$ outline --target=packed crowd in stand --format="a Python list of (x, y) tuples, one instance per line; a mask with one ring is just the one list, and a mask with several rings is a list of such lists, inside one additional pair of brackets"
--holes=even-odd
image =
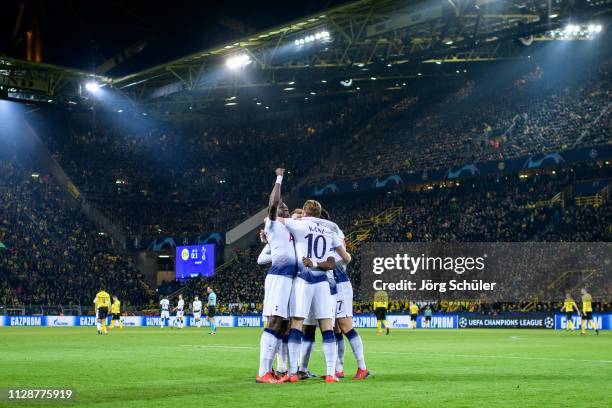
[(609, 135), (612, 130), (610, 110), (612, 61), (607, 62), (583, 71), (578, 78), (568, 79), (554, 71), (548, 72), (537, 66), (532, 72), (517, 77), (503, 76), (494, 79), (468, 80), (459, 90), (431, 95), (407, 106), (405, 100), (372, 124), (367, 132), (363, 132), (342, 147), (342, 154), (327, 162), (325, 181), (331, 175), (337, 179), (353, 179), (361, 177), (437, 169), (493, 160), (504, 160), (523, 156), (609, 143)]
[(386, 106), (389, 97), (376, 94), (357, 97), (309, 111), (287, 112), (278, 117), (264, 117), (254, 121), (243, 120), (234, 123), (217, 120), (173, 124), (146, 118), (126, 119), (115, 115), (105, 117), (93, 126), (87, 119), (75, 115), (68, 120), (69, 126), (57, 124), (61, 130), (40, 132), (52, 153), (84, 195), (133, 237), (152, 237), (188, 233), (224, 232), (262, 208), (267, 184), (261, 176), (272, 166), (282, 163), (291, 170), (288, 179), (299, 181), (307, 174), (314, 160), (323, 161), (320, 152), (332, 149), (333, 145), (355, 131), (373, 112)]
[(126, 305), (147, 302), (150, 294), (128, 258), (118, 253), (107, 236), (99, 235), (96, 227), (68, 202), (65, 194), (49, 175), (37, 173), (37, 168), (27, 163), (30, 159), (10, 148), (7, 143), (3, 147), (0, 159), (0, 241), (3, 245), (0, 251), (0, 304), (13, 306), (40, 305), (84, 305), (91, 306), (94, 293), (103, 285), (126, 301)]

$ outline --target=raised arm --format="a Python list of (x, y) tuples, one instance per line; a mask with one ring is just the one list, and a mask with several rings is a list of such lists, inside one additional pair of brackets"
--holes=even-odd
[(281, 202), (281, 185), (284, 172), (284, 169), (280, 168), (275, 169), (276, 177), (276, 181), (270, 195), (268, 211), (268, 217), (272, 220), (276, 220), (277, 214), (277, 210)]

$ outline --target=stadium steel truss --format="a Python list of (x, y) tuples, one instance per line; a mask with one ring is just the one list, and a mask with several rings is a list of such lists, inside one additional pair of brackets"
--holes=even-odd
[[(266, 92), (284, 98), (305, 98), (319, 94), (356, 92), (359, 83), (374, 80), (390, 84), (418, 77), (424, 63), (452, 67), (454, 63), (472, 63), (517, 58), (518, 51), (538, 41), (567, 40), (550, 34), (572, 22), (583, 24), (595, 20), (606, 26), (610, 15), (612, 0), (436, 0), (432, 1), (358, 0), (304, 18), (160, 65), (122, 77), (103, 76), (62, 67), (19, 60), (0, 56), (0, 98), (42, 101), (58, 101), (75, 104), (84, 100), (84, 82), (94, 80), (115, 90), (136, 106), (166, 110), (202, 109), (214, 103), (232, 104), (242, 90), (265, 88)], [(239, 57), (246, 63), (236, 69), (227, 69), (227, 59)], [(317, 88), (313, 85), (332, 81), (340, 86)], [(574, 41), (587, 38), (576, 36)], [(438, 74), (446, 72), (440, 67)]]

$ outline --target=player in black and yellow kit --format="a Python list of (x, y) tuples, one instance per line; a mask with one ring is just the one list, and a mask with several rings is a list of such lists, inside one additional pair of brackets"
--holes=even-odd
[(419, 309), (418, 305), (415, 303), (411, 303), (409, 309), (410, 309), (411, 323), (413, 329), (417, 329), (417, 321), (418, 317)]
[(598, 335), (598, 330), (595, 322), (592, 315), (592, 298), (585, 288), (581, 289), (582, 301), (582, 317), (581, 336), (586, 334), (587, 323), (591, 323), (591, 327), (595, 330), (596, 335)]
[(373, 307), (374, 306), (377, 323), (378, 335), (382, 335), (382, 324), (386, 329), (386, 333), (388, 336), (390, 331), (387, 323), (387, 319), (386, 315), (388, 307), (388, 301), (385, 299), (378, 299), (374, 301)]
[(576, 303), (572, 297), (570, 292), (568, 291), (562, 307), (560, 311), (565, 312), (566, 316), (567, 323), (566, 327), (566, 331), (571, 330), (573, 333), (574, 329), (572, 320), (572, 316), (574, 311), (580, 316), (580, 311)]
[(114, 328), (116, 322), (118, 323), (120, 331), (123, 327), (123, 325), (120, 316), (120, 307), (121, 303), (118, 299), (116, 295), (114, 295), (112, 299), (113, 299), (113, 302), (111, 306), (111, 322), (109, 328), (109, 330), (113, 328)]
[(110, 299), (110, 295), (102, 289), (96, 294), (94, 301), (96, 312), (97, 326), (98, 334), (107, 334), (107, 330), (106, 321), (108, 315), (109, 309), (111, 303)]

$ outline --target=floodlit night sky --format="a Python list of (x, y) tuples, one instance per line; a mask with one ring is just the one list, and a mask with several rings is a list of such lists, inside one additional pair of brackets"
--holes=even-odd
[[(346, 0), (311, 0), (286, 2), (277, 0), (254, 1), (250, 0), (211, 2), (192, 0), (178, 2), (122, 1), (82, 1), (66, 0), (6, 2), (0, 15), (0, 54), (25, 59), (25, 34), (28, 29), (40, 32), (43, 45), (43, 61), (91, 71), (126, 48), (143, 41), (146, 45), (143, 50), (110, 73), (116, 75), (134, 72), (161, 63), (268, 28), (347, 2)], [(14, 35), (21, 2), (25, 4), (23, 18)]]

